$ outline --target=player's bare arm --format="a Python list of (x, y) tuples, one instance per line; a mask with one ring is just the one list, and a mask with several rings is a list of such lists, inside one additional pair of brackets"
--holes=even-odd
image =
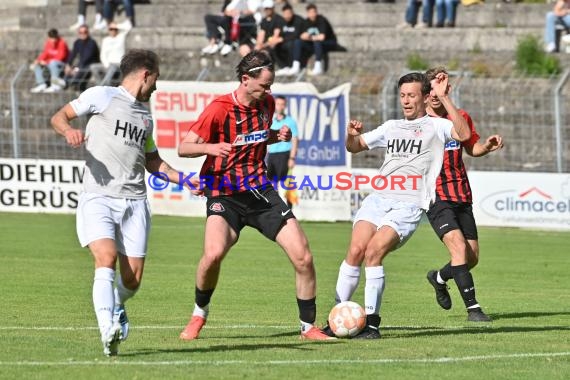
[(503, 148), (504, 144), (501, 136), (499, 135), (493, 135), (488, 137), (484, 143), (478, 142), (472, 146), (464, 146), (465, 150), (470, 156), (475, 157), (479, 157), (484, 156), (489, 153)]
[(65, 104), (59, 111), (55, 113), (51, 119), (51, 125), (56, 132), (61, 135), (65, 137), (68, 144), (75, 148), (79, 148), (84, 141), (84, 135), (82, 130), (76, 129), (70, 125), (70, 121), (78, 117), (70, 104)]
[(215, 144), (207, 143), (199, 136), (191, 130), (182, 141), (179, 146), (178, 151), (178, 155), (181, 157), (199, 157), (205, 155), (228, 157), (232, 148), (230, 143), (221, 142)]
[(448, 94), (449, 78), (445, 73), (438, 73), (435, 79), (432, 83), (432, 87), (441, 104), (445, 107), (450, 119), (453, 123), (452, 136), (455, 141), (468, 141), (471, 137), (471, 131), (466, 120), (462, 117), (457, 108), (456, 108)]
[(269, 130), (269, 133), (268, 144), (271, 144), (279, 142), (286, 142), (291, 140), (292, 136), (292, 134), (290, 128), (286, 126), (282, 126), (279, 130)]
[(347, 126), (347, 136), (345, 145), (347, 150), (352, 153), (358, 153), (362, 151), (368, 150), (368, 147), (362, 138), (361, 134), (363, 130), (363, 125), (361, 121), (355, 120), (350, 120)]

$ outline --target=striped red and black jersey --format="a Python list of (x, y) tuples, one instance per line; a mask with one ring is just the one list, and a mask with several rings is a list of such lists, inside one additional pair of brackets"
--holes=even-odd
[[(464, 146), (472, 147), (480, 138), (475, 129), (472, 119), (468, 113), (460, 109), (459, 112), (466, 121), (471, 131), (471, 137), (468, 141), (461, 143), (454, 140), (449, 141), (445, 146), (443, 163), (441, 172), (436, 181), (436, 200), (450, 201), (460, 203), (472, 203), (472, 194), (466, 169), (462, 156)], [(450, 119), (448, 114), (447, 118)]]
[(196, 122), (192, 125), (191, 130), (201, 137), (205, 142), (214, 144), (224, 142), (232, 144), (232, 149), (228, 157), (221, 157), (207, 156), (200, 173), (205, 189), (205, 195), (210, 197), (224, 195), (228, 195), (267, 185), (265, 158), (266, 153), (267, 141), (275, 107), (274, 99), (270, 94), (262, 101), (251, 107), (244, 106), (238, 102), (235, 92), (218, 97), (211, 102), (205, 109)]

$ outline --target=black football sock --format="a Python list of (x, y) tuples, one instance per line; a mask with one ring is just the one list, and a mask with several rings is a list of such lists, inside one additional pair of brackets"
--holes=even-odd
[(465, 304), (466, 308), (468, 308), (479, 305), (475, 297), (475, 288), (473, 278), (468, 268), (468, 264), (464, 264), (457, 266), (450, 266), (453, 273), (453, 278), (457, 285), (462, 298)]
[(205, 290), (200, 290), (197, 286), (195, 289), (195, 303), (201, 308), (203, 308), (209, 304), (213, 293), (215, 289)]
[(367, 326), (371, 326), (376, 328), (377, 329), (378, 329), (380, 322), (381, 318), (379, 315), (375, 314), (368, 314), (370, 315), (366, 315), (366, 322)]
[(297, 302), (299, 310), (299, 318), (302, 322), (310, 324), (314, 324), (316, 317), (316, 296), (315, 298), (304, 300), (297, 298)]
[(442, 280), (446, 282), (453, 278), (453, 273), (451, 265), (451, 263), (449, 262), (439, 270), (439, 274)]

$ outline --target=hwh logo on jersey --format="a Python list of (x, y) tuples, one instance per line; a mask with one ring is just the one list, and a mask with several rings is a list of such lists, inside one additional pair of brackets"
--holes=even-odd
[(461, 145), (461, 143), (457, 141), (453, 140), (449, 140), (445, 145), (445, 150), (456, 150), (460, 149)]
[(134, 142), (138, 143), (140, 146), (144, 146), (146, 139), (146, 132), (145, 130), (134, 125), (128, 122), (124, 122), (124, 126), (121, 126), (121, 121), (117, 120), (114, 135), (119, 136), (122, 130), (122, 138), (130, 138), (130, 145)]
[(257, 143), (269, 140), (268, 139), (269, 133), (266, 129), (265, 131), (257, 131), (247, 134), (242, 134), (238, 135), (233, 143), (234, 146), (238, 146)]
[(422, 140), (393, 139), (395, 140), (389, 140), (387, 144), (387, 149), (386, 153), (414, 153), (414, 150), (416, 150), (416, 153), (419, 154), (421, 150)]

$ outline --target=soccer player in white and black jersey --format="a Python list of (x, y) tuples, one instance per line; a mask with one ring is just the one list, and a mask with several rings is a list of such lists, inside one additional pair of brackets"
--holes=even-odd
[[(153, 123), (149, 110), (141, 103), (149, 101), (159, 75), (159, 59), (155, 53), (147, 50), (131, 50), (125, 54), (120, 64), (123, 79), (120, 87), (95, 86), (85, 91), (76, 99), (62, 107), (51, 119), (52, 126), (72, 147), (77, 148), (86, 143), (86, 162), (83, 179), (83, 191), (80, 197), (77, 212), (77, 233), (82, 247), (88, 246), (94, 258), (95, 268), (93, 287), (93, 302), (105, 355), (117, 355), (120, 341), (125, 340), (128, 333), (128, 321), (123, 304), (136, 293), (141, 283), (150, 227), (150, 211), (146, 197), (145, 168), (151, 173), (164, 172), (172, 182), (179, 183), (179, 174), (160, 158), (152, 137)], [(70, 125), (71, 120), (83, 115), (92, 115), (87, 124), (85, 132)], [(120, 273), (114, 289), (116, 260), (120, 263)]]
[[(399, 78), (398, 86), (404, 119), (388, 121), (370, 132), (362, 133), (362, 122), (351, 120), (348, 125), (346, 147), (349, 152), (356, 153), (375, 148), (386, 148), (386, 155), (379, 172), (381, 182), (376, 183), (377, 190), (366, 197), (355, 217), (350, 245), (345, 259), (340, 267), (336, 290), (336, 302), (349, 301), (359, 283), (361, 263), (365, 262), (365, 307), (367, 318), (367, 327), (355, 338), (370, 339), (380, 339), (380, 306), (385, 284), (383, 261), (388, 253), (402, 246), (411, 236), (418, 226), (423, 210), (427, 210), (435, 197), (435, 182), (441, 168), (445, 143), (450, 140), (467, 141), (471, 135), (467, 124), (445, 93), (448, 83), (448, 76), (442, 73), (437, 78), (433, 88), (450, 114), (450, 120), (430, 117), (425, 113), (431, 87), (425, 75), (420, 73), (411, 73)], [(323, 331), (329, 335), (331, 330), (326, 326)]]

